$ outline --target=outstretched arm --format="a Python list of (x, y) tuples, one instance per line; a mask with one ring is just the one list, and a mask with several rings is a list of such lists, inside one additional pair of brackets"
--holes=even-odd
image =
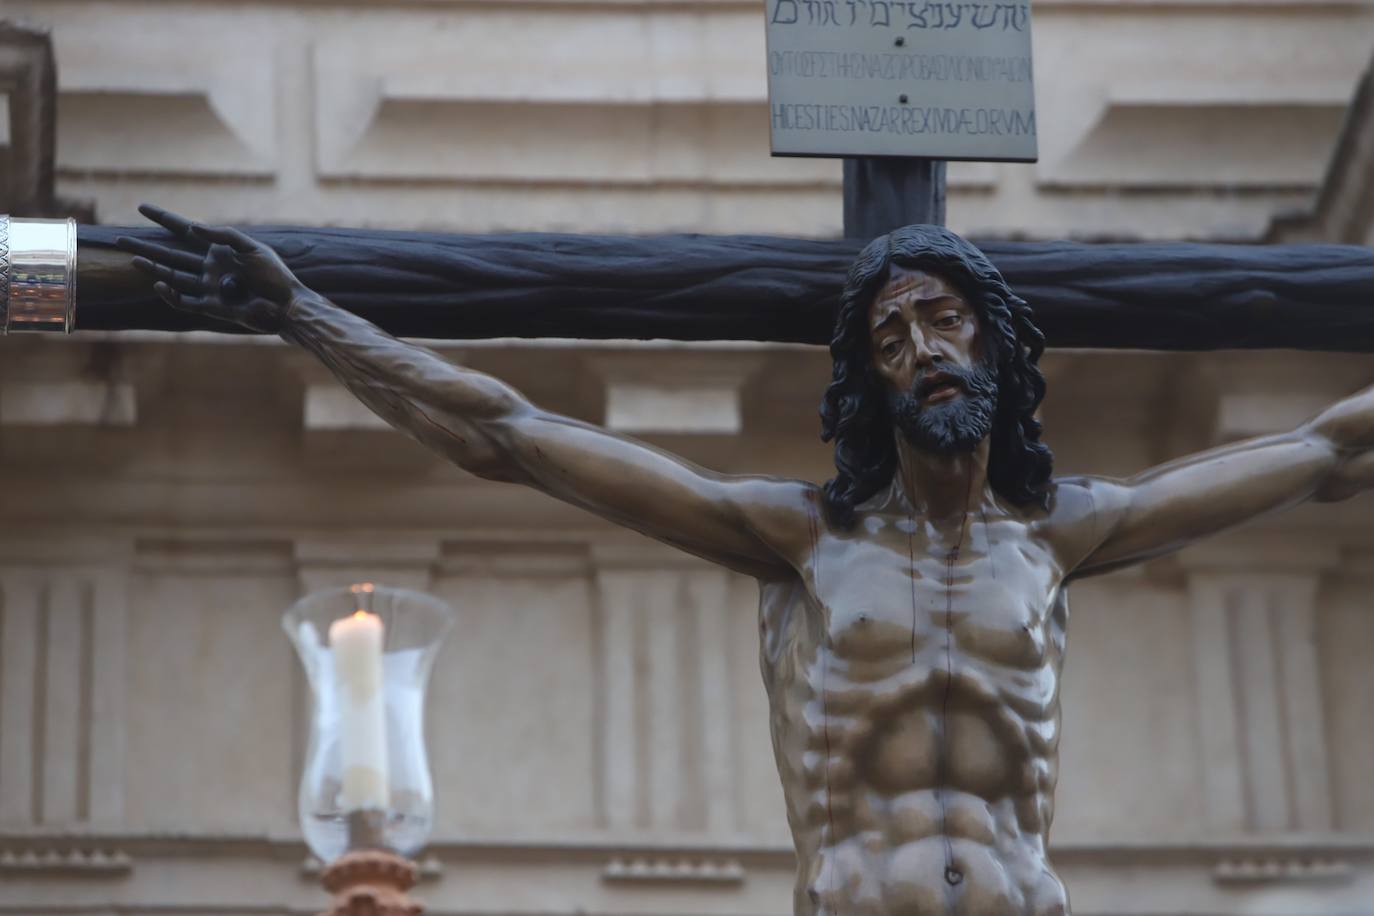
[(698, 555), (751, 575), (770, 576), (786, 571), (808, 528), (805, 485), (792, 481), (715, 474), (649, 446), (583, 422), (540, 410), (503, 382), (452, 364), (428, 349), (403, 342), (305, 288), (270, 249), (236, 231), (198, 226), (154, 207), (142, 212), (188, 242), (200, 241), (204, 256), (130, 239), (120, 245), (139, 255), (134, 263), (157, 279), (156, 289), (169, 303), (279, 334), (317, 355), (354, 394), (391, 424), (472, 473), (490, 479), (522, 483)]
[(1054, 521), (1066, 550), (1066, 565), (1076, 573), (1100, 572), (1167, 553), (1266, 513), (1309, 500), (1329, 501), (1346, 498), (1374, 486), (1374, 387), (1339, 402), (1295, 431), (1235, 443), (1170, 462), (1124, 481), (1074, 477), (1060, 482)]

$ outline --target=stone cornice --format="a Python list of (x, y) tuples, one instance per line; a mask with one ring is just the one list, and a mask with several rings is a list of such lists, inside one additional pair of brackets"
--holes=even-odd
[[(794, 852), (788, 844), (762, 842), (746, 838), (711, 838), (695, 835), (610, 836), (600, 832), (579, 835), (512, 837), (437, 837), (425, 846), (420, 859), (455, 857), (463, 858), (514, 855), (566, 856), (572, 859), (598, 859), (605, 856), (707, 856), (739, 858), (755, 864), (791, 862)], [(1154, 839), (1124, 838), (1076, 839), (1050, 844), (1052, 858), (1062, 862), (1123, 858), (1141, 862), (1202, 856), (1218, 857), (1279, 856), (1307, 853), (1374, 858), (1374, 832), (1326, 832), (1174, 836)], [(257, 856), (285, 860), (304, 859), (308, 852), (302, 839), (285, 834), (208, 831), (109, 830), (95, 826), (75, 829), (36, 825), (23, 828), (0, 828), (0, 853), (54, 850), (68, 848), (122, 850), (131, 856), (193, 853), (199, 851), (229, 856)]]
[[(782, 912), (792, 892), (796, 864), (789, 846), (755, 841), (658, 836), (653, 838), (590, 834), (557, 838), (497, 839), (439, 838), (419, 855), (425, 910), (431, 914), (573, 912), (563, 902), (576, 899), (579, 911), (591, 913), (641, 913), (722, 912)], [(41, 828), (0, 832), (0, 877), (14, 893), (0, 900), (0, 913), (33, 913), (35, 902), (43, 909), (107, 909), (117, 898), (120, 906), (163, 913), (200, 914), (208, 911), (311, 912), (321, 897), (318, 866), (299, 839), (282, 835), (69, 831)], [(1231, 911), (1224, 902), (1240, 891), (1252, 895), (1246, 913), (1290, 913), (1273, 905), (1300, 893), (1305, 914), (1353, 913), (1368, 896), (1374, 871), (1374, 835), (1319, 834), (1140, 840), (1074, 841), (1051, 847), (1052, 860), (1084, 911), (1149, 915)], [(1123, 881), (1139, 884), (1142, 892), (1123, 907), (1116, 907)]]

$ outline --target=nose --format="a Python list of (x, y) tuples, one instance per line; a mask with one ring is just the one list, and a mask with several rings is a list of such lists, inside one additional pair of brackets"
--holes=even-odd
[(931, 347), (930, 342), (923, 330), (914, 322), (911, 331), (911, 335), (917, 366), (923, 368), (942, 363), (943, 358), (941, 354)]

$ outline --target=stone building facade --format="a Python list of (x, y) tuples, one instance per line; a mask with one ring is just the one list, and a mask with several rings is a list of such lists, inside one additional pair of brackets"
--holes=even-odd
[[(85, 335), (0, 340), (0, 913), (279, 914), (311, 912), (324, 901), (295, 823), (295, 786), (303, 750), (305, 689), (278, 617), (303, 592), (366, 578), (425, 589), (451, 601), (461, 618), (433, 676), (429, 734), (440, 812), (418, 893), (436, 914), (780, 914), (789, 911), (793, 865), (767, 733), (752, 584), (534, 494), (466, 477), (376, 421), (305, 355), (278, 342), (202, 335)], [(91, 203), (100, 222), (129, 224), (145, 199), (209, 220), (490, 231), (839, 233), (839, 163), (768, 158), (761, 4), (739, 0), (411, 0), (381, 4), (319, 0), (0, 0), (0, 15), (51, 27), (59, 70), (57, 176), (62, 196)], [(1374, 914), (1374, 528), (1359, 501), (1298, 509), (1166, 560), (1075, 585), (1064, 689), (1063, 762), (1052, 853), (1080, 914)], [(1043, 0), (1034, 7), (1040, 163), (951, 165), (949, 224), (971, 235), (1243, 239), (1330, 236), (1332, 201), (1369, 200), (1370, 107), (1350, 104), (1374, 46), (1374, 6), (1364, 0)], [(831, 468), (814, 413), (829, 367), (823, 350), (788, 346), (497, 340), (441, 346), (447, 357), (504, 378), (544, 406), (640, 436), (713, 468), (825, 479)], [(1374, 381), (1374, 361), (1342, 355), (1050, 351), (1044, 420), (1062, 471), (1123, 475), (1207, 445), (1293, 427), (1330, 401)], [(1338, 240), (1374, 243), (1370, 208), (1344, 208)]]

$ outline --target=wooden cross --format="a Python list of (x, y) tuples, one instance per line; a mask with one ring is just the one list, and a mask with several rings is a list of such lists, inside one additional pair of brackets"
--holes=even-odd
[[(324, 228), (246, 227), (251, 234), (275, 248), (303, 282), (334, 301), (400, 336), (461, 339), (502, 337), (725, 339), (828, 344), (845, 271), (863, 242), (746, 236), (617, 237), (562, 234), (463, 235)], [(1018, 294), (1029, 300), (1051, 346), (1176, 350), (1291, 348), (1374, 352), (1374, 249), (1345, 245), (1109, 244), (987, 241), (980, 244)], [(160, 228), (80, 227), (77, 324), (80, 329), (237, 330), (213, 326), (160, 302), (113, 241), (121, 233), (167, 241)]]
[(920, 223), (944, 225), (945, 220), (946, 164), (940, 160), (869, 157), (844, 160), (844, 236), (853, 239), (871, 239), (905, 225)]

